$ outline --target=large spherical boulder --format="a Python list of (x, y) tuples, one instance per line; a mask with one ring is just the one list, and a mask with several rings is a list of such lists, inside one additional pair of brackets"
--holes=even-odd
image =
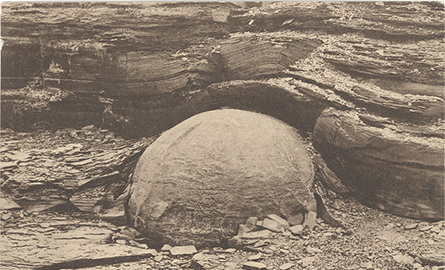
[(193, 244), (199, 246), (216, 243), (237, 233), (238, 226), (251, 216), (263, 217), (269, 214), (277, 214), (288, 218), (304, 210), (316, 211), (316, 204), (311, 190), (314, 174), (312, 164), (300, 136), (294, 128), (272, 117), (252, 112), (230, 109), (225, 109), (201, 113), (188, 119), (162, 134), (143, 154), (138, 162), (134, 173), (128, 208), (130, 218), (135, 226), (149, 238), (152, 244), (168, 243), (178, 245)]

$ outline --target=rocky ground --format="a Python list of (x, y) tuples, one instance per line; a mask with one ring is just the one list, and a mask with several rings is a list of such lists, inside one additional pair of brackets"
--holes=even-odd
[[(315, 110), (305, 114), (309, 122), (300, 124), (307, 129), (308, 150), (315, 150), (310, 146), (315, 121), (326, 107), (331, 107), (348, 112), (351, 119), (359, 119), (372, 135), (442, 149), (445, 124), (443, 118), (444, 38), (443, 3), (437, 2), (290, 2), (137, 3), (2, 4), (2, 47), (1, 220), (0, 269), (371, 269), (445, 269), (445, 221), (431, 223), (399, 217), (363, 206), (353, 198), (322, 192), (327, 208), (345, 227), (332, 228), (319, 218), (313, 231), (282, 227), (277, 231), (264, 230), (264, 225), (254, 227), (258, 232), (234, 246), (227, 245), (196, 250), (192, 247), (166, 247), (156, 250), (126, 222), (124, 205), (129, 177), (140, 154), (156, 138), (147, 136), (158, 134), (194, 114), (211, 109), (214, 104), (258, 111), (271, 115), (287, 101), (270, 94), (280, 88), (298, 104)], [(443, 164), (432, 166), (421, 166), (443, 173)], [(265, 97), (256, 96), (250, 89), (264, 89)], [(335, 180), (331, 187), (342, 193), (343, 187)], [(247, 94), (250, 99), (238, 105), (239, 98)], [(112, 133), (127, 134), (126, 140)], [(221, 98), (226, 93), (232, 93), (228, 100)]]
[[(89, 126), (80, 130), (38, 131), (31, 133), (18, 133), (7, 130), (2, 130), (2, 166), (1, 269), (70, 269), (74, 268), (97, 269), (444, 269), (445, 239), (445, 221), (430, 223), (402, 218), (365, 207), (353, 199), (340, 197), (330, 193), (324, 196), (327, 208), (345, 227), (332, 228), (319, 218), (313, 231), (302, 231), (294, 227), (270, 231), (260, 227), (254, 228), (261, 233), (245, 234), (241, 244), (195, 250), (194, 247), (165, 247), (160, 250), (151, 249), (138, 232), (127, 226), (120, 212), (99, 217), (91, 212), (78, 210), (88, 208), (87, 202), (94, 207), (107, 191), (100, 183), (98, 174), (105, 175), (112, 173), (112, 161), (99, 172), (95, 166), (96, 177), (87, 174), (91, 161), (100, 164), (100, 157), (113, 152), (113, 157), (119, 157), (118, 149), (126, 149), (121, 158), (127, 158), (150, 143), (153, 139), (127, 140), (114, 136), (111, 132)], [(48, 188), (43, 189), (47, 194), (39, 194), (39, 186), (54, 185), (54, 193)], [(16, 187), (34, 188), (36, 192), (29, 193)], [(25, 210), (17, 205), (11, 198), (25, 206)], [(29, 194), (33, 194), (34, 198), (28, 198)]]

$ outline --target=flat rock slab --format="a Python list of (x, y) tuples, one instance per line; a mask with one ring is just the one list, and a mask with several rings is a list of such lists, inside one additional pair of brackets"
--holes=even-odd
[(272, 117), (252, 112), (230, 109), (224, 109), (202, 113), (186, 120), (163, 134), (143, 153), (135, 169), (129, 203), (129, 213), (134, 226), (144, 232), (153, 242), (168, 243), (175, 245), (200, 245), (236, 235), (239, 225), (252, 216), (264, 217), (270, 214), (277, 214), (288, 217), (305, 210), (316, 211), (316, 203), (311, 190), (314, 176), (312, 163), (300, 136), (294, 128)]
[(187, 245), (189, 246), (176, 246), (172, 248), (169, 250), (172, 255), (189, 255), (197, 253), (195, 246), (191, 245)]
[(268, 267), (264, 264), (259, 262), (255, 262), (252, 261), (248, 262), (247, 262), (243, 264), (243, 269), (256, 270), (265, 269)]
[(240, 235), (240, 238), (249, 239), (267, 238), (271, 236), (270, 235), (273, 233), (269, 230), (262, 230), (260, 231), (251, 232), (245, 233)]
[(146, 249), (114, 243), (109, 243), (113, 231), (106, 227), (101, 227), (94, 223), (84, 223), (84, 224), (64, 222), (64, 226), (57, 226), (58, 222), (45, 225), (39, 224), (24, 224), (22, 229), (8, 228), (1, 235), (1, 245), (0, 250), (1, 254), (0, 269), (55, 269), (88, 267), (92, 266), (139, 260), (143, 258), (155, 256), (156, 251), (152, 249)]

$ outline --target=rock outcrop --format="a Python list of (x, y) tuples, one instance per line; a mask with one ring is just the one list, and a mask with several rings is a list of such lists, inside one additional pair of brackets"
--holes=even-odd
[(332, 109), (324, 111), (317, 123), (314, 133), (314, 140), (326, 160), (331, 166), (343, 183), (350, 187), (359, 199), (367, 204), (398, 215), (429, 220), (439, 220), (444, 218), (444, 199), (443, 195), (444, 185), (443, 177), (444, 163), (443, 139), (434, 137), (421, 137), (387, 127), (368, 126), (361, 118), (359, 114), (351, 112), (343, 112)]
[[(304, 136), (310, 136), (320, 115), (315, 136), (317, 178), (339, 193), (355, 194), (364, 201), (392, 213), (425, 219), (443, 219), (443, 194), (428, 191), (443, 187), (443, 165), (422, 163), (422, 153), (442, 158), (445, 127), (444, 121), (443, 4), (436, 2), (395, 2), (343, 3), (276, 2), (250, 3), (234, 3), (15, 3), (2, 5), (2, 113), (2, 127), (23, 130), (46, 128), (78, 128), (92, 124), (132, 138), (159, 134), (193, 115), (226, 106), (271, 115), (301, 130)], [(359, 184), (348, 178), (357, 176), (355, 161), (344, 156), (360, 156), (362, 150), (339, 146), (330, 132), (337, 125), (345, 129), (352, 123), (358, 123), (363, 130), (384, 141), (380, 145), (389, 145), (393, 142), (386, 135), (402, 136), (401, 144), (409, 148), (414, 144), (427, 142), (427, 147), (413, 154), (414, 169), (404, 161), (397, 160), (401, 155), (387, 155), (380, 161), (394, 166), (401, 164), (407, 171), (420, 170), (435, 179), (418, 189), (411, 187), (409, 193), (397, 192), (391, 194), (391, 201), (379, 199), (379, 191), (363, 195), (363, 190), (373, 190), (379, 179), (367, 176)], [(385, 173), (389, 183), (406, 184), (393, 173)], [(330, 107), (334, 108), (339, 117), (320, 113)], [(345, 134), (360, 141), (362, 136), (349, 129)], [(364, 169), (379, 167), (369, 159), (370, 165)], [(384, 155), (385, 151), (376, 150), (375, 156)], [(409, 205), (409, 210), (401, 210), (402, 205)]]

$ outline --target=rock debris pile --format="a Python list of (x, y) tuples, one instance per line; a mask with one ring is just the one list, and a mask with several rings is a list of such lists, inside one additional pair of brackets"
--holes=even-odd
[[(171, 252), (168, 246), (155, 250), (149, 248), (150, 242), (133, 228), (100, 220), (97, 215), (92, 216), (87, 212), (80, 212), (74, 209), (59, 208), (57, 213), (46, 207), (40, 207), (48, 210), (37, 212), (35, 206), (27, 206), (21, 198), (34, 198), (33, 205), (41, 198), (54, 201), (65, 193), (60, 191), (76, 189), (73, 185), (63, 186), (64, 181), (56, 182), (60, 186), (56, 189), (44, 180), (52, 178), (34, 171), (38, 166), (24, 166), (17, 153), (26, 153), (31, 157), (25, 160), (30, 164), (44, 164), (48, 160), (61, 163), (60, 170), (74, 170), (61, 157), (85, 156), (94, 160), (97, 153), (102, 154), (120, 153), (118, 148), (128, 144), (130, 150), (137, 142), (116, 137), (107, 143), (92, 140), (82, 132), (77, 133), (77, 140), (63, 131), (56, 132), (44, 131), (32, 133), (19, 133), (3, 130), (2, 135), (2, 160), (16, 163), (14, 167), (2, 167), (2, 182), (0, 244), (0, 269), (68, 269), (74, 265), (86, 269), (250, 269), (331, 269), (413, 269), (436, 270), (443, 269), (444, 261), (445, 222), (441, 221), (432, 223), (415, 221), (383, 213), (363, 206), (352, 200), (326, 197), (325, 202), (333, 217), (341, 221), (346, 227), (333, 228), (317, 217), (313, 230), (302, 230), (300, 225), (289, 225), (289, 231), (269, 218), (244, 220), (239, 228), (239, 233), (250, 238), (234, 237), (241, 239), (241, 243), (234, 247), (223, 245), (203, 248), (177, 247)], [(85, 188), (85, 199), (97, 200), (106, 193), (105, 186)], [(66, 154), (57, 157), (51, 152), (63, 147)], [(57, 165), (53, 170), (44, 170), (54, 178), (58, 177)], [(81, 172), (94, 163), (75, 168)], [(144, 139), (139, 143), (148, 145), (151, 139)], [(40, 190), (33, 187), (33, 183), (39, 183)], [(62, 200), (66, 204), (71, 197), (67, 196)], [(265, 234), (260, 237), (252, 237), (257, 233)], [(84, 147), (67, 146), (80, 144)], [(87, 176), (77, 173), (79, 178)], [(73, 151), (71, 156), (66, 153)], [(90, 136), (100, 131), (96, 130)]]
[[(2, 254), (1, 267), (5, 269), (68, 269), (74, 266), (89, 269), (178, 269), (413, 269), (436, 270), (443, 269), (444, 261), (442, 256), (444, 249), (442, 244), (445, 239), (445, 225), (443, 221), (434, 223), (416, 222), (392, 216), (383, 216), (374, 210), (365, 208), (353, 202), (347, 202), (342, 206), (349, 210), (338, 210), (348, 214), (355, 213), (346, 219), (351, 228), (334, 228), (319, 220), (313, 230), (307, 230), (291, 233), (286, 230), (278, 232), (259, 227), (253, 232), (243, 232), (235, 238), (242, 239), (243, 243), (236, 246), (217, 246), (198, 249), (194, 245), (180, 246), (165, 245), (157, 250), (148, 247), (143, 236), (131, 227), (114, 225), (100, 220), (75, 217), (69, 215), (48, 213), (33, 214), (18, 210), (9, 210), (10, 218), (4, 219), (6, 211), (2, 211), (1, 239), (2, 243), (1, 250)], [(250, 224), (258, 218), (249, 218), (244, 225)]]
[[(59, 130), (55, 132), (17, 133), (8, 130), (2, 131), (1, 154), (1, 176), (2, 198), (14, 201), (27, 212), (36, 212), (63, 209), (79, 210), (89, 212), (94, 211), (107, 213), (114, 218), (124, 218), (123, 208), (105, 211), (102, 207), (106, 194), (120, 194), (130, 173), (138, 156), (154, 139), (125, 140), (104, 129), (99, 129), (91, 125), (78, 130), (74, 129)], [(108, 198), (113, 201), (118, 198)]]

